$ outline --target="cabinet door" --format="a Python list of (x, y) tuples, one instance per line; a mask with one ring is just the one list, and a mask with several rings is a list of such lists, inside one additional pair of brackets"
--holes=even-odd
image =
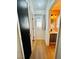
[(56, 42), (57, 34), (56, 33), (54, 34), (50, 34), (50, 42)]

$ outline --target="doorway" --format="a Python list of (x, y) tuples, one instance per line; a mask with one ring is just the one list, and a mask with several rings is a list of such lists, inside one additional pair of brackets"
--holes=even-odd
[(45, 18), (44, 15), (40, 14), (36, 14), (34, 17), (35, 22), (34, 25), (34, 32), (35, 34), (34, 39), (37, 39), (35, 40), (40, 39), (44, 40), (45, 30), (45, 20), (44, 22)]

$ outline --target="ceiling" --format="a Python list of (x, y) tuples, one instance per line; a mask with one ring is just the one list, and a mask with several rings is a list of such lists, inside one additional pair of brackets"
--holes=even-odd
[(34, 13), (41, 13), (39, 12), (43, 13), (44, 12), (45, 13), (47, 6), (54, 2), (56, 0), (30, 0), (31, 2), (31, 3), (33, 10)]
[(48, 0), (31, 0), (32, 2), (33, 7), (35, 11), (38, 10), (45, 10), (47, 5)]

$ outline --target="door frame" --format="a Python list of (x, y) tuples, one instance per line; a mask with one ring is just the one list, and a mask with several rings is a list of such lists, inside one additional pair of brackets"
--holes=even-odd
[(23, 59), (25, 59), (24, 51), (23, 47), (23, 43), (22, 42), (20, 29), (19, 21), (17, 21), (17, 30), (19, 34), (19, 38), (21, 39), (19, 39), (21, 47)]
[(61, 34), (61, 15), (59, 15), (60, 19), (59, 17), (59, 27), (57, 35), (56, 43), (55, 52), (55, 59), (57, 58), (57, 49), (59, 41)]

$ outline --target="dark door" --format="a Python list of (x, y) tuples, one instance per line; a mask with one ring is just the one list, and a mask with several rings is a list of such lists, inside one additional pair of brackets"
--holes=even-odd
[(29, 21), (28, 17), (29, 19), (28, 14), (28, 5), (26, 1), (27, 0), (17, 0), (17, 9), (19, 21), (21, 33), (22, 40), (23, 46), (24, 51), (25, 59), (29, 59), (31, 54), (31, 48), (30, 37), (30, 32), (29, 25)]

